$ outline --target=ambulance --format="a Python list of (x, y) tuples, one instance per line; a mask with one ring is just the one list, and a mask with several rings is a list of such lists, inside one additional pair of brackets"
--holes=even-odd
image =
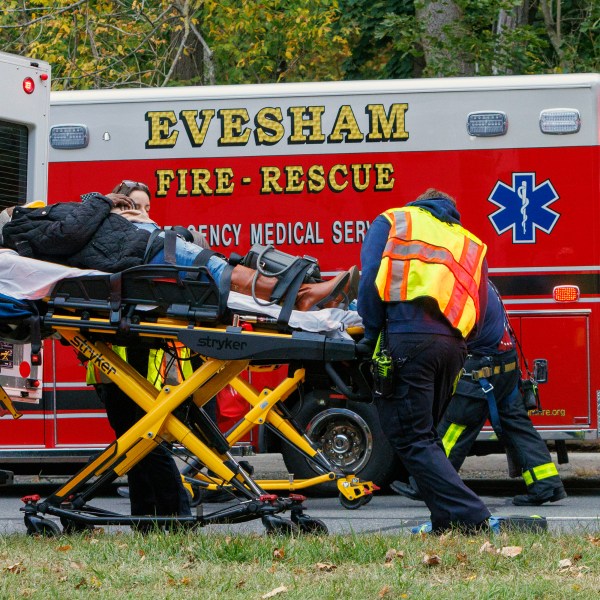
[[(490, 274), (504, 299), (520, 343), (523, 372), (536, 372), (542, 407), (531, 416), (543, 439), (555, 441), (561, 463), (567, 460), (567, 441), (597, 440), (600, 394), (600, 238), (600, 74), (553, 75), (309, 83), (55, 92), (51, 94), (48, 202), (73, 201), (88, 191), (108, 192), (123, 180), (142, 181), (152, 190), (151, 216), (163, 227), (180, 225), (203, 232), (212, 248), (224, 254), (245, 254), (254, 244), (271, 245), (289, 254), (316, 257), (326, 277), (359, 263), (360, 247), (371, 221), (385, 209), (403, 205), (430, 187), (455, 196), (464, 226), (487, 243)], [(0, 461), (6, 446), (46, 448), (49, 457), (82, 456), (111, 439), (101, 405), (84, 382), (84, 368), (54, 340), (45, 346), (42, 411), (23, 405), (25, 416), (40, 421), (37, 440), (13, 437), (14, 424), (0, 420)], [(393, 472), (393, 455), (382, 434), (373, 405), (351, 401), (326, 381), (306, 385), (301, 399), (297, 394), (286, 401), (309, 436), (318, 441), (332, 460), (370, 480), (383, 483)], [(281, 446), (268, 431), (259, 430), (250, 442), (256, 451), (281, 450), (289, 470), (299, 477), (310, 474), (308, 465), (292, 450)], [(221, 407), (223, 418), (235, 420), (245, 409), (232, 398)], [(480, 441), (495, 441), (491, 428), (484, 428)]]
[[(39, 199), (45, 199), (47, 194), (48, 140), (48, 126), (51, 68), (46, 62), (0, 52), (0, 77), (3, 89), (0, 104), (0, 210)], [(44, 436), (44, 425), (42, 393), (42, 366), (32, 363), (30, 346), (0, 341), (0, 384), (19, 409), (26, 408), (22, 417), (16, 421), (0, 399), (0, 485), (12, 482), (12, 472), (1, 468), (5, 460), (12, 462), (12, 449), (20, 450), (13, 440), (21, 439), (32, 444), (34, 439), (42, 440)], [(31, 450), (45, 452), (45, 443), (38, 443), (36, 449), (31, 445)]]

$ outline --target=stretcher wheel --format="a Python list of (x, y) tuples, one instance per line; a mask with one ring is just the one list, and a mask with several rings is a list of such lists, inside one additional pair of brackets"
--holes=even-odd
[(356, 510), (370, 502), (372, 498), (372, 494), (365, 495), (354, 499), (349, 499), (340, 492), (339, 497), (340, 504), (346, 509), (349, 510)]
[(264, 515), (262, 518), (262, 522), (266, 529), (267, 533), (275, 535), (279, 534), (284, 535), (296, 534), (300, 532), (300, 528), (296, 524), (289, 520), (276, 515)]
[(28, 535), (50, 537), (56, 537), (61, 535), (61, 530), (57, 523), (48, 519), (29, 515), (26, 515), (24, 519)]
[(89, 524), (81, 523), (72, 520), (65, 517), (60, 517), (60, 521), (63, 527), (63, 533), (68, 534), (81, 533), (94, 530), (94, 526)]
[(315, 518), (310, 517), (306, 515), (292, 515), (293, 522), (297, 524), (300, 529), (303, 533), (312, 534), (328, 534), (328, 528), (322, 520)]

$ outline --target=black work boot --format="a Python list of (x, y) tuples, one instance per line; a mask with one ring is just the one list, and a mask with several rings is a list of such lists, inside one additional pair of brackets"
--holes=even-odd
[(518, 495), (513, 498), (512, 503), (518, 506), (539, 506), (547, 502), (556, 502), (566, 498), (567, 496), (566, 492), (562, 486), (544, 494), (530, 494)]
[(416, 501), (422, 501), (423, 499), (419, 491), (414, 478), (410, 477), (408, 483), (403, 482), (398, 480), (394, 481), (390, 484), (390, 489), (396, 493), (400, 495)]

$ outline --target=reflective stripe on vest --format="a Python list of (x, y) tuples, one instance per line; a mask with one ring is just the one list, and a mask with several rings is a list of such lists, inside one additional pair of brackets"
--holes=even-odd
[(421, 297), (430, 297), (436, 300), (441, 311), (452, 326), (460, 331), (465, 339), (479, 318), (479, 289), (482, 267), (487, 248), (485, 244), (461, 226), (445, 223), (434, 217), (427, 211), (417, 207), (406, 207), (389, 210), (381, 214), (390, 222), (390, 233), (383, 253), (380, 267), (375, 282), (381, 299), (386, 302), (394, 302), (412, 300)]
[(556, 465), (553, 463), (548, 463), (532, 468), (527, 471), (523, 472), (523, 479), (527, 486), (532, 485), (536, 481), (542, 480), (551, 477), (559, 475)]
[[(86, 369), (86, 385), (104, 384), (112, 382), (107, 376), (102, 373), (92, 361), (88, 361)], [(119, 357), (126, 361), (127, 361), (127, 351), (126, 347), (113, 345), (112, 349)]]
[(448, 428), (442, 440), (442, 443), (447, 457), (449, 457), (452, 450), (454, 446), (465, 429), (467, 425), (461, 425), (452, 423)]

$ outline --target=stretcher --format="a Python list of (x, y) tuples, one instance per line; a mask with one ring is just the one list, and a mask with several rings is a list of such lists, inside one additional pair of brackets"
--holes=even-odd
[[(33, 495), (24, 498), (23, 513), (28, 533), (54, 535), (61, 530), (47, 515), (58, 517), (66, 531), (79, 531), (102, 525), (202, 526), (215, 523), (236, 523), (260, 518), (269, 532), (326, 532), (325, 524), (304, 514), (304, 497), (295, 491), (334, 478), (342, 496), (352, 508), (369, 500), (376, 486), (333, 467), (327, 459), (295, 425), (280, 403), (304, 381), (303, 363), (317, 362), (332, 365), (355, 360), (355, 343), (351, 337), (308, 331), (289, 331), (245, 326), (227, 307), (226, 295), (220, 292), (203, 267), (151, 266), (136, 267), (117, 274), (87, 273), (82, 276), (71, 274), (54, 282), (39, 317), (41, 335), (58, 335), (114, 382), (144, 410), (145, 416), (46, 499)], [(126, 473), (159, 444), (175, 449), (193, 466), (191, 481), (204, 488), (230, 490), (239, 502), (205, 515), (201, 505), (191, 517), (119, 515), (88, 504), (101, 488)], [(323, 474), (306, 481), (255, 481), (246, 466), (232, 455), (231, 446), (253, 425), (267, 421), (320, 468)], [(202, 357), (201, 365), (180, 385), (165, 385), (160, 391), (111, 350), (111, 344), (166, 349), (176, 341)], [(215, 394), (230, 383), (253, 405), (243, 421), (225, 438), (202, 408)], [(238, 377), (249, 365), (290, 364), (290, 375), (272, 390), (258, 391)], [(16, 416), (8, 398), (0, 394), (0, 400)], [(284, 497), (271, 492), (284, 490), (291, 492)], [(290, 512), (290, 520), (281, 515)]]

